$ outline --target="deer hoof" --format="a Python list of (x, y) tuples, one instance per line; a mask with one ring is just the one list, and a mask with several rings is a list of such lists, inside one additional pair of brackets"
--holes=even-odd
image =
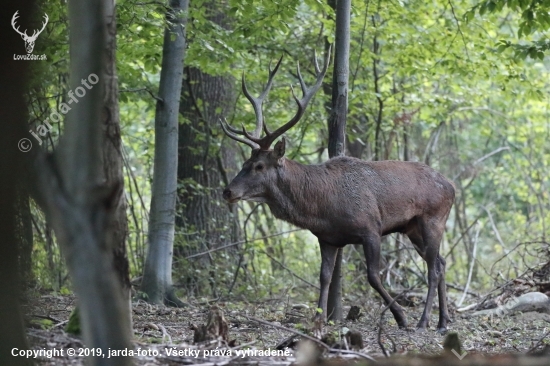
[(447, 333), (448, 331), (449, 330), (445, 327), (440, 327), (435, 331), (439, 334), (443, 335)]
[(426, 332), (429, 326), (427, 321), (424, 321), (420, 320), (416, 328), (416, 332), (421, 333)]

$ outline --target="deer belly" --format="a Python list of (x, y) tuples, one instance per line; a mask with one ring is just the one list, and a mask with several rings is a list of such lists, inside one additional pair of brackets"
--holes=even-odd
[(331, 232), (315, 232), (311, 231), (319, 240), (327, 243), (333, 246), (338, 247), (343, 247), (348, 244), (358, 244), (362, 243), (362, 236), (347, 233)]

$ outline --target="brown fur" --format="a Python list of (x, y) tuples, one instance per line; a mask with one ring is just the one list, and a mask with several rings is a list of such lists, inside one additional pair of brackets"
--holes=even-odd
[(388, 161), (369, 162), (349, 157), (337, 157), (317, 165), (304, 165), (284, 158), (284, 140), (276, 144), (274, 150), (254, 150), (250, 159), (243, 165), (243, 169), (224, 191), (224, 196), (230, 203), (243, 199), (267, 203), (275, 217), (311, 231), (319, 240), (322, 254), (320, 307), (323, 311), (322, 318), (326, 316), (327, 297), (337, 249), (349, 244), (363, 244), (367, 262), (369, 283), (378, 291), (390, 308), (400, 327), (406, 327), (406, 320), (401, 308), (383, 288), (379, 276), (380, 238), (384, 235), (397, 232), (407, 234), (418, 252), (428, 263), (429, 290), (425, 309), (417, 327), (423, 329), (428, 326), (430, 312), (436, 288), (439, 292), (440, 313), (438, 330), (445, 331), (448, 318), (444, 280), (445, 262), (438, 252), (445, 226), (456, 193), (452, 182), (425, 164), (414, 162)]

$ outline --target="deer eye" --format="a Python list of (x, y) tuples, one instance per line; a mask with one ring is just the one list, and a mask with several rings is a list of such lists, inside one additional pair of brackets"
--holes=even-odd
[(263, 164), (259, 164), (254, 168), (259, 171), (260, 171), (264, 168)]

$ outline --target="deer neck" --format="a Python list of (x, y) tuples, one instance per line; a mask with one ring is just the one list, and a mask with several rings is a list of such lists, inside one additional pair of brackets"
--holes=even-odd
[(304, 165), (288, 159), (284, 159), (281, 166), (277, 168), (277, 179), (267, 201), (267, 203), (275, 217), (286, 221), (303, 228), (311, 229), (309, 219), (314, 215), (315, 205), (311, 203), (316, 201), (319, 192), (315, 183), (319, 168), (318, 166)]

